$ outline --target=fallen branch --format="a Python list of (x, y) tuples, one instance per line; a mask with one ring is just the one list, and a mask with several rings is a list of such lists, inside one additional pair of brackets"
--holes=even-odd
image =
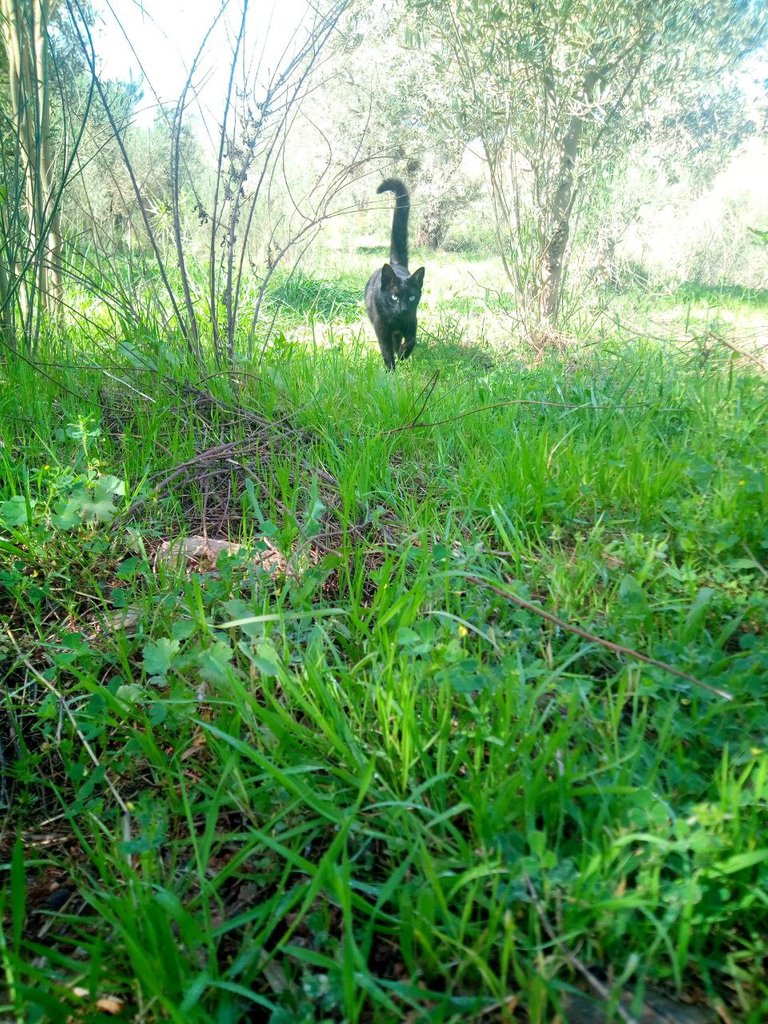
[(717, 335), (716, 340), (742, 358), (750, 362), (765, 373), (767, 366), (764, 353), (768, 350), (764, 349), (759, 353), (749, 353), (724, 337)]
[(631, 658), (664, 670), (705, 690), (728, 701), (733, 700), (733, 695), (727, 691), (711, 686), (694, 676), (667, 663), (605, 639), (567, 622), (533, 603), (482, 578), (466, 574), (464, 578), (473, 583), (490, 590), (499, 596), (540, 617), (562, 629), (623, 656)]
[[(558, 402), (534, 399), (513, 399), (476, 407), (438, 421), (422, 422), (417, 422), (417, 417), (403, 425), (383, 432), (381, 436), (395, 434), (409, 430), (434, 427), (454, 422), (469, 416), (502, 408), (516, 406), (534, 406), (556, 408), (568, 410), (593, 409), (621, 411), (638, 408), (647, 409), (651, 407), (652, 403), (636, 403), (620, 405), (606, 404), (596, 404), (592, 402), (576, 403)], [(672, 407), (656, 409), (658, 411), (675, 411)]]
[[(407, 415), (410, 417), (411, 411), (420, 398), (424, 396), (423, 401), (419, 410), (413, 417), (408, 420), (406, 427), (416, 425), (426, 409), (427, 404), (438, 382), (440, 371), (437, 369), (433, 375), (412, 404)], [(391, 433), (397, 431), (389, 431)]]

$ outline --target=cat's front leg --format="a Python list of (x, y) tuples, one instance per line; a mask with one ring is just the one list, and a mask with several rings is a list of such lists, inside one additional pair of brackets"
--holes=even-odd
[(414, 332), (405, 336), (402, 345), (398, 347), (398, 355), (401, 360), (407, 359), (410, 355), (415, 347), (416, 341), (416, 334), (414, 329)]
[(379, 337), (378, 339), (380, 351), (387, 370), (394, 371), (395, 367), (395, 351), (391, 343), (388, 338)]

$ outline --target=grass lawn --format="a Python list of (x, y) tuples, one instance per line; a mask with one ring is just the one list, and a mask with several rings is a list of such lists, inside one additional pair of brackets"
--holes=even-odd
[[(389, 376), (359, 316), (368, 256), (329, 284), (297, 276), (271, 296), (276, 329), (258, 359), (231, 372), (193, 367), (137, 327), (135, 338), (61, 336), (40, 372), (15, 359), (0, 365), (0, 872), (0, 1020), (179, 1022), (458, 1022), (638, 1019), (649, 992), (689, 1002), (700, 1020), (763, 1022), (768, 1018), (768, 478), (768, 389), (757, 369), (739, 368), (729, 348), (687, 348), (601, 329), (567, 355), (531, 365), (492, 342), (503, 334), (504, 301), (470, 264), (445, 263), (424, 303), (423, 339), (411, 360)], [(180, 564), (158, 557), (163, 540), (203, 534), (244, 543), (234, 554)]]

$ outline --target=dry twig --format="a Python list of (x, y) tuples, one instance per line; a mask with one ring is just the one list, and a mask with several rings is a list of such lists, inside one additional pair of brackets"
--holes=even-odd
[(465, 575), (467, 580), (492, 591), (501, 597), (538, 616), (566, 631), (574, 634), (616, 653), (662, 669), (699, 687), (714, 695), (729, 701), (733, 699), (733, 695), (727, 691), (711, 686), (694, 676), (667, 663), (643, 654), (633, 649), (612, 642), (569, 623), (527, 600), (484, 579), (471, 575)]

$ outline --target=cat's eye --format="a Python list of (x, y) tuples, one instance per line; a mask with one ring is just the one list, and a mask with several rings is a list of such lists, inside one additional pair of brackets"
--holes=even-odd
[(394, 292), (393, 292), (391, 297), (393, 301), (397, 301), (398, 299), (398, 294)]
[(416, 297), (414, 295), (410, 295), (412, 296), (409, 296), (409, 302), (413, 302), (416, 301)]

